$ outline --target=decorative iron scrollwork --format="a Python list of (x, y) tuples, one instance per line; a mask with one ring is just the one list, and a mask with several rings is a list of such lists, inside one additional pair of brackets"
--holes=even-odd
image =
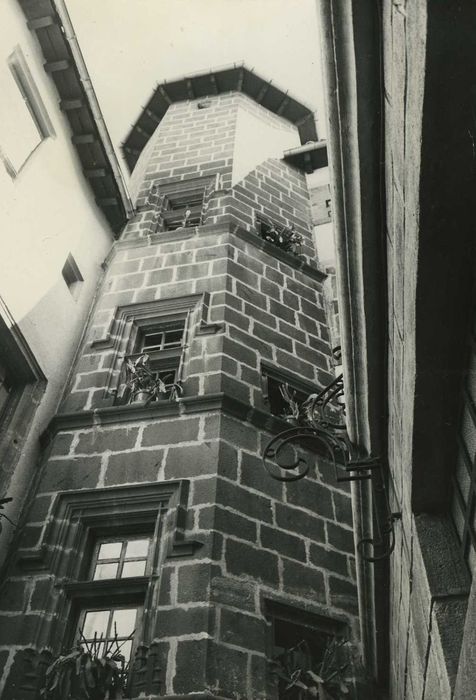
[(281, 482), (294, 482), (307, 476), (311, 467), (309, 450), (332, 464), (337, 482), (370, 480), (373, 494), (374, 522), (377, 537), (361, 539), (357, 546), (361, 555), (366, 561), (373, 562), (386, 558), (392, 553), (395, 545), (394, 522), (401, 514), (391, 512), (383, 475), (381, 458), (366, 454), (350, 441), (346, 430), (343, 375), (341, 374), (319, 393), (312, 394), (303, 401), (298, 401), (296, 394), (287, 384), (281, 386), (280, 391), (289, 409), (283, 417), (292, 426), (272, 438), (265, 447), (263, 454), (263, 463), (271, 477)]

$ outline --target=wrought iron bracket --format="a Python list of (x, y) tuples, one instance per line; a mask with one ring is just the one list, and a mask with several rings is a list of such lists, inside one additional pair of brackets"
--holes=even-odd
[(401, 513), (392, 513), (385, 484), (384, 462), (381, 457), (366, 454), (349, 440), (345, 423), (345, 407), (343, 402), (344, 378), (340, 375), (324, 389), (299, 403), (294, 392), (286, 385), (281, 386), (281, 392), (290, 410), (284, 417), (292, 426), (272, 438), (264, 448), (263, 457), (264, 466), (272, 478), (282, 482), (293, 482), (308, 476), (312, 463), (309, 453), (315, 454), (333, 465), (336, 482), (345, 482), (370, 480), (374, 515), (374, 536), (364, 538), (357, 543), (357, 549), (365, 561), (375, 562), (390, 556), (395, 546), (394, 522), (401, 517)]

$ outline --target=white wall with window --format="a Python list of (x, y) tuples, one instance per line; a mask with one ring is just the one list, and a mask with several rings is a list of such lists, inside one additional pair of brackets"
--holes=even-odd
[[(0, 161), (0, 318), (7, 329), (19, 332), (46, 380), (46, 387), (31, 419), (18, 462), (0, 486), (0, 497), (7, 495), (13, 497), (7, 513), (12, 520), (16, 520), (33, 473), (38, 447), (38, 437), (54, 413), (102, 270), (101, 265), (111, 248), (112, 236), (109, 225), (94, 200), (71, 141), (71, 129), (59, 107), (59, 97), (52, 79), (44, 70), (44, 58), (34, 32), (29, 30), (18, 0), (3, 0), (0, 4), (0, 146), (2, 154)], [(78, 285), (63, 276), (63, 270), (71, 255), (82, 277)], [(11, 532), (6, 525), (0, 536), (0, 565)], [(8, 378), (2, 378), (2, 397), (8, 389)], [(0, 336), (0, 365), (2, 365), (2, 341)], [(9, 429), (16, 429), (14, 420)]]

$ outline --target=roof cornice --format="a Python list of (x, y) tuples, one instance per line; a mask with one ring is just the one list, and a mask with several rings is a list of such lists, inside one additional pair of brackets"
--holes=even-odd
[(119, 233), (133, 212), (133, 207), (100, 107), (65, 5), (63, 0), (18, 0), (30, 30), (35, 32), (45, 60), (45, 69), (54, 82), (60, 98), (60, 106), (72, 128), (72, 142), (76, 150), (86, 178), (98, 205), (105, 215), (115, 234)]
[(303, 144), (318, 141), (314, 112), (271, 81), (263, 78), (241, 63), (215, 69), (207, 72), (191, 74), (172, 80), (163, 82), (158, 85), (131, 129), (122, 146), (125, 158), (132, 171), (142, 151), (172, 103), (236, 91), (243, 93), (270, 111), (297, 126)]

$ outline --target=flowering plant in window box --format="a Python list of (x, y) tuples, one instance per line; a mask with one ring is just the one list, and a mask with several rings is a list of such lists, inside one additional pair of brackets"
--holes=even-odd
[(125, 644), (117, 639), (117, 632), (113, 639), (105, 641), (100, 637), (95, 636), (94, 640), (87, 642), (80, 630), (80, 640), (75, 648), (68, 655), (60, 655), (50, 666), (46, 671), (45, 684), (40, 695), (43, 700), (118, 700), (124, 698), (128, 664), (120, 649)]
[(271, 662), (272, 672), (278, 679), (279, 687), (279, 697), (291, 700), (307, 700), (313, 698), (320, 700), (348, 700), (351, 696), (353, 681), (348, 675), (350, 665), (349, 652), (349, 641), (332, 638), (328, 643), (321, 659), (315, 659), (305, 639), (294, 646), (285, 650)]
[[(130, 403), (148, 403), (159, 400), (178, 400), (183, 390), (180, 384), (176, 382), (170, 384), (166, 384), (167, 376), (160, 377), (150, 366), (150, 359), (148, 354), (144, 353), (134, 358), (127, 358), (126, 363), (126, 370), (127, 376), (125, 384), (130, 394)], [(169, 376), (173, 378), (175, 373), (171, 372)]]
[(299, 233), (295, 231), (294, 226), (288, 227), (263, 219), (258, 219), (258, 233), (262, 239), (280, 248), (284, 251), (296, 255), (300, 255), (303, 241), (303, 237)]

